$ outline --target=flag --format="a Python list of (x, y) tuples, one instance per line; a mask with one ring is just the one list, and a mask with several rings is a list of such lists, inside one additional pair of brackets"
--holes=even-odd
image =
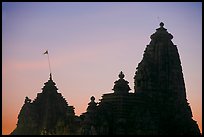
[(45, 53), (44, 51), (44, 54), (48, 54), (48, 50), (47, 49)]

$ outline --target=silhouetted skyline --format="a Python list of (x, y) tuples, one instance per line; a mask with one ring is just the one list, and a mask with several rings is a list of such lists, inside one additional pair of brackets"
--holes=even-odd
[(49, 49), (50, 58), (53, 72), (53, 78), (56, 83), (59, 90), (65, 97), (69, 105), (74, 105), (76, 114), (79, 115), (84, 112), (89, 101), (90, 96), (94, 95), (97, 102), (103, 93), (112, 92), (111, 89), (118, 74), (121, 70), (126, 74), (126, 78), (130, 83), (130, 88), (134, 89), (133, 76), (137, 66), (141, 59), (146, 46), (150, 41), (149, 37), (159, 25), (158, 16), (164, 22), (169, 31), (175, 38), (172, 40), (179, 50), (186, 88), (187, 98), (191, 106), (194, 118), (198, 123), (202, 132), (202, 103), (202, 85), (201, 66), (202, 56), (201, 9), (202, 3), (154, 3), (2, 3), (2, 35), (3, 40), (2, 45), (2, 60), (3, 64), (2, 73), (2, 134), (8, 134), (14, 129), (17, 122), (17, 116), (24, 100), (25, 96), (29, 96), (32, 100), (36, 97), (36, 93), (40, 93), (44, 82), (49, 78), (49, 68), (47, 62), (47, 57), (41, 54), (46, 50)]

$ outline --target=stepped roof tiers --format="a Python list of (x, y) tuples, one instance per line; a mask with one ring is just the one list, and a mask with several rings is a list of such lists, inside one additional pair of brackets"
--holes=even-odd
[[(130, 89), (129, 85), (128, 84), (129, 82), (124, 79), (125, 76), (122, 71), (121, 71), (119, 75), (119, 79), (118, 80), (114, 82), (114, 85), (113, 89), (114, 93), (111, 93), (103, 94), (102, 98), (99, 103), (96, 103), (94, 98), (92, 95), (91, 101), (88, 106), (87, 111), (84, 115), (86, 123), (85, 122), (82, 126), (83, 131), (82, 134), (87, 135), (92, 135), (96, 134), (103, 135), (121, 135), (125, 134), (134, 133), (130, 130), (132, 130), (131, 126), (133, 126), (134, 122), (132, 118), (135, 105), (134, 104), (143, 104), (145, 103), (141, 100), (135, 98), (138, 98), (133, 94), (135, 93), (129, 93)], [(136, 106), (140, 108), (140, 105)]]
[(31, 134), (39, 135), (43, 135), (62, 134), (72, 134), (75, 132), (73, 131), (75, 127), (71, 125), (76, 124), (74, 120), (75, 120), (74, 106), (68, 106), (68, 104), (63, 96), (59, 93), (56, 91), (58, 90), (55, 83), (52, 79), (52, 75), (50, 73), (50, 77), (48, 81), (48, 83), (47, 81), (42, 89), (42, 93), (38, 93), (36, 98), (32, 103), (31, 100), (27, 96), (18, 116), (18, 121), (16, 129), (10, 134), (15, 135), (33, 135)]

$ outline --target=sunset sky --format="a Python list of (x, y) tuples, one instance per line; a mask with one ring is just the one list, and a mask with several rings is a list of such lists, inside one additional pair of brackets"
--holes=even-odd
[(137, 65), (142, 59), (145, 48), (150, 42), (150, 37), (156, 30), (159, 26), (160, 21), (164, 22), (164, 27), (175, 37), (171, 40), (177, 46), (180, 56), (184, 77), (188, 102), (189, 102), (193, 113), (193, 119), (198, 122), (200, 130), (202, 130), (202, 2), (181, 2), (170, 3), (168, 2), (144, 2), (132, 2), (124, 3), (116, 2), (108, 3), (104, 2), (92, 3), (64, 3), (62, 2), (46, 3), (28, 2), (30, 3), (3, 2), (2, 5), (2, 134), (9, 134), (15, 129), (17, 122), (17, 118), (26, 96), (34, 100), (42, 88), (49, 78), (49, 69), (47, 55), (42, 55), (48, 48), (53, 79), (60, 92), (65, 97), (69, 105), (74, 105), (76, 116), (85, 112), (91, 96), (95, 96), (97, 103), (101, 97), (103, 93), (112, 93), (112, 89), (120, 71), (124, 72), (125, 78), (129, 83), (132, 93), (134, 88), (134, 77)]

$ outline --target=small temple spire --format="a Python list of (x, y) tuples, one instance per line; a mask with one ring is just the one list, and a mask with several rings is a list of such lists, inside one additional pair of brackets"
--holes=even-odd
[(88, 112), (92, 112), (96, 109), (97, 103), (95, 101), (95, 97), (93, 96), (91, 96), (90, 100), (91, 100), (88, 104), (87, 112), (88, 110)]
[(94, 102), (95, 101), (95, 97), (93, 96), (90, 98), (91, 102)]
[(29, 97), (28, 99), (28, 95), (27, 97), (26, 95), (24, 103), (26, 104), (27, 103), (31, 103), (31, 99)]
[[(48, 81), (45, 83), (44, 82), (44, 87), (41, 89), (43, 89), (43, 93), (44, 92), (56, 91), (57, 93), (58, 87), (57, 89), (56, 84), (53, 80), (52, 77), (52, 73), (50, 73)], [(56, 90), (53, 90), (54, 89)]]
[(115, 85), (114, 86), (112, 90), (114, 90), (114, 93), (120, 93), (118, 94), (128, 93), (129, 91), (130, 90), (131, 90), (128, 84), (129, 84), (129, 82), (125, 80), (124, 79), (125, 76), (122, 71), (121, 71), (118, 76), (119, 76), (120, 79), (114, 82)]

